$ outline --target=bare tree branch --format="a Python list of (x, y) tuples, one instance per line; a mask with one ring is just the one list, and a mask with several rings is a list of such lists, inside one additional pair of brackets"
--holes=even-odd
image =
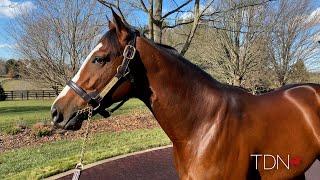
[(189, 4), (192, 0), (187, 0), (187, 1), (181, 4), (181, 5), (174, 9), (168, 12), (162, 16), (162, 20), (174, 13), (178, 11), (182, 8)]
[(102, 32), (101, 17), (93, 14), (93, 11), (97, 12), (96, 1), (88, 1), (84, 0), (74, 1), (65, 0), (58, 3), (52, 0), (44, 1), (36, 1), (37, 9), (17, 18), (15, 22), (10, 29), (10, 34), (16, 41), (21, 42), (17, 46), (17, 50), (23, 59), (24, 69), (22, 76), (50, 87), (58, 85), (62, 86), (78, 71), (80, 64), (85, 58), (94, 45), (96, 36)]
[(107, 7), (111, 9), (114, 8), (118, 9), (117, 10), (120, 14), (120, 16), (124, 22), (128, 24), (125, 17), (124, 16), (124, 15), (120, 7), (120, 0), (117, 0), (116, 3), (116, 4), (108, 2), (105, 0), (97, 0), (98, 2)]
[(140, 4), (142, 5), (143, 9), (145, 12), (149, 13), (149, 12), (144, 2), (142, 1), (144, 0), (140, 0)]

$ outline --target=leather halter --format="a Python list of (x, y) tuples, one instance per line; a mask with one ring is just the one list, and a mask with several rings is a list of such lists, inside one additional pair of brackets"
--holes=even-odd
[(125, 77), (129, 74), (130, 71), (128, 66), (131, 60), (134, 59), (136, 51), (135, 44), (136, 39), (136, 35), (134, 33), (134, 36), (132, 40), (127, 44), (123, 52), (123, 59), (122, 64), (117, 67), (117, 72), (115, 75), (103, 89), (100, 93), (95, 92), (91, 93), (87, 93), (84, 89), (71, 80), (67, 82), (67, 85), (73, 90), (84, 100), (90, 105), (94, 108), (92, 109), (97, 112), (104, 117), (109, 117), (111, 112), (112, 112), (120, 107), (127, 99), (124, 100), (114, 108), (112, 110), (108, 111), (100, 107), (101, 102), (105, 96), (107, 96), (113, 87), (115, 87), (119, 81), (121, 79)]

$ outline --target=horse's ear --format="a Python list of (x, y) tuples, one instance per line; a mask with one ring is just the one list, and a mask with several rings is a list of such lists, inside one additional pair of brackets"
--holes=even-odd
[(126, 39), (129, 35), (129, 29), (126, 25), (122, 20), (121, 17), (119, 17), (117, 13), (116, 14), (112, 8), (111, 10), (112, 10), (113, 18), (114, 23), (113, 23), (116, 29), (117, 35), (120, 41), (122, 41)]
[(116, 26), (112, 21), (108, 20), (108, 22), (109, 30), (117, 28), (116, 27)]

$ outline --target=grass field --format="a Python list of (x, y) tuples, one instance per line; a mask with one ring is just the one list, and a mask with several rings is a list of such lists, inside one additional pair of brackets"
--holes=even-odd
[[(73, 168), (79, 159), (81, 140), (61, 140), (53, 142), (48, 142), (36, 147), (26, 147), (4, 152), (0, 154), (0, 179), (39, 179), (65, 171)], [(127, 131), (119, 132), (107, 132), (95, 134), (90, 138), (87, 151), (85, 155), (85, 164), (90, 163), (110, 157), (137, 151), (149, 148), (170, 144), (170, 141), (161, 129), (155, 127), (155, 129)], [(0, 133), (7, 130), (18, 124), (23, 124), (29, 126), (37, 122), (45, 120), (49, 120), (50, 114), (50, 108), (53, 100), (30, 100), (26, 101), (4, 101), (0, 102)], [(137, 109), (146, 109), (142, 102), (136, 99), (132, 99), (126, 103), (118, 110), (113, 114), (117, 115), (126, 114)]]
[(0, 77), (0, 83), (5, 80), (9, 79), (5, 77)]
[[(39, 179), (65, 171), (74, 168), (79, 158), (81, 141), (77, 140), (73, 141), (67, 140), (50, 143), (44, 144), (40, 146), (31, 148), (23, 148), (7, 152), (0, 154), (0, 179)], [(90, 139), (86, 153), (84, 162), (85, 164), (90, 163), (110, 157), (159, 146), (170, 144), (170, 141), (160, 128), (157, 128), (149, 130), (139, 130), (116, 133), (105, 133), (97, 134), (92, 138)]]
[(35, 123), (40, 121), (49, 120), (50, 114), (50, 109), (52, 101), (53, 100), (30, 100), (26, 101), (0, 101), (0, 131), (6, 131), (16, 125), (21, 124), (29, 126)]
[[(3, 79), (2, 85), (5, 91), (25, 90), (33, 90), (48, 89), (40, 86), (27, 80), (15, 79)], [(1, 78), (0, 81), (1, 83)]]
[[(9, 130), (15, 126), (20, 124), (29, 126), (37, 122), (46, 121), (50, 121), (50, 110), (53, 100), (29, 100), (27, 101), (0, 101), (0, 132), (5, 132)], [(136, 99), (132, 99), (127, 102), (118, 110), (113, 114), (116, 115), (129, 113), (133, 109), (141, 109), (145, 108), (144, 104), (140, 101)]]

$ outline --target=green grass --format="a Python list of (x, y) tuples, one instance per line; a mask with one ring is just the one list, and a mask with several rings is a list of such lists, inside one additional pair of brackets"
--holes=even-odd
[(37, 122), (42, 121), (46, 119), (49, 120), (50, 116), (50, 110), (51, 104), (53, 100), (29, 100), (27, 101), (0, 101), (0, 131), (7, 131), (18, 124), (24, 124), (28, 126)]
[[(38, 179), (50, 176), (73, 168), (79, 159), (79, 155), (81, 140), (65, 140), (44, 144), (40, 146), (31, 148), (24, 148), (7, 152), (0, 154), (0, 179)], [(170, 144), (170, 141), (160, 128), (154, 128), (156, 129), (130, 131), (117, 133), (103, 133), (97, 134), (92, 138), (90, 139), (87, 150), (85, 154), (84, 163), (87, 164), (110, 157), (137, 151), (153, 147), (161, 146)]]
[[(26, 147), (4, 152), (0, 154), (0, 179), (39, 179), (53, 175), (73, 168), (77, 162), (79, 158), (81, 139), (76, 140), (62, 140), (43, 144), (36, 147)], [(85, 164), (90, 163), (107, 158), (115, 156), (145, 149), (169, 144), (170, 141), (160, 128), (130, 131), (120, 132), (107, 132), (96, 134), (89, 141), (88, 148), (85, 157)], [(29, 126), (45, 119), (49, 120), (50, 114), (50, 108), (53, 100), (29, 100), (27, 101), (4, 101), (0, 102), (0, 132), (4, 131), (10, 134), (14, 134), (18, 124), (21, 124)], [(118, 110), (114, 114), (116, 115), (125, 114), (139, 110), (146, 110), (145, 105), (140, 101), (136, 99), (132, 99), (126, 103)]]
[[(10, 129), (19, 124), (23, 124), (29, 126), (37, 122), (46, 121), (50, 121), (50, 110), (53, 100), (29, 100), (25, 101), (0, 101), (0, 132), (6, 132), (12, 130)], [(134, 109), (146, 109), (145, 105), (141, 101), (137, 99), (132, 99), (127, 102), (118, 110), (113, 115), (126, 114), (132, 111)]]

